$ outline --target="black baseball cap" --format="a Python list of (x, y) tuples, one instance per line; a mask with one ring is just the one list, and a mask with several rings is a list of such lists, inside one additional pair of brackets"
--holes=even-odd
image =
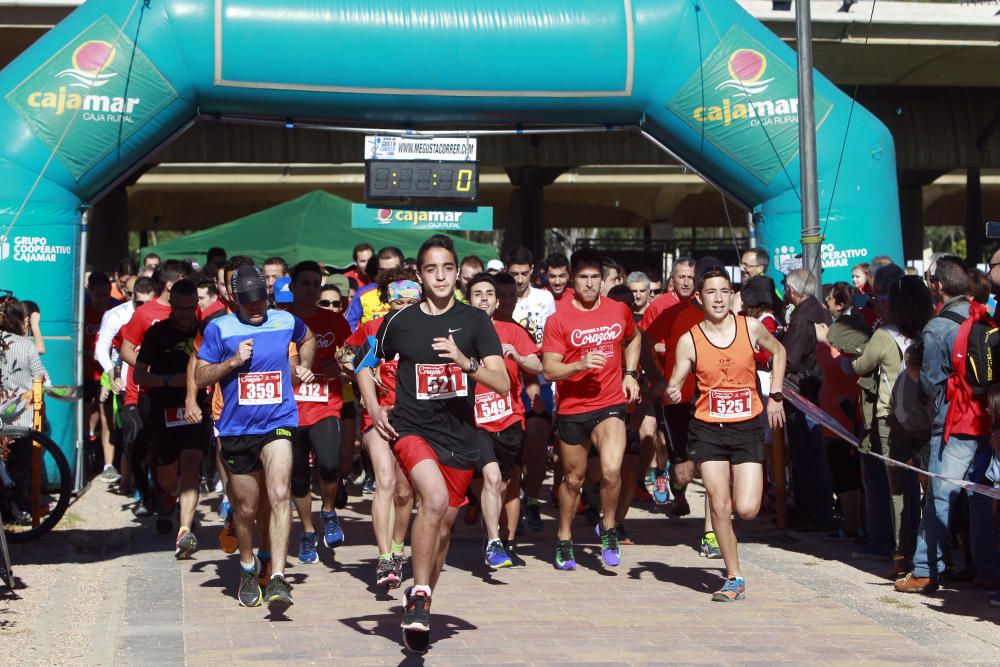
[(266, 283), (262, 273), (255, 265), (242, 265), (231, 276), (231, 287), (237, 303), (245, 305), (253, 302), (267, 300), (268, 296)]

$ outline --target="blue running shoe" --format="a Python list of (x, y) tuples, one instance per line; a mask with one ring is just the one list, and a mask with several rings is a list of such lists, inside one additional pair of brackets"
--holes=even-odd
[(314, 532), (302, 532), (300, 543), (300, 548), (298, 553), (298, 557), (301, 563), (306, 564), (312, 564), (318, 562), (318, 558), (317, 547), (318, 541)]
[(615, 529), (605, 531), (599, 523), (595, 528), (598, 536), (600, 537), (602, 550), (602, 557), (606, 565), (610, 567), (617, 567), (621, 562), (621, 550), (617, 533)]
[(228, 516), (231, 510), (231, 505), (227, 496), (223, 496), (221, 503), (220, 501), (219, 509), (218, 513), (221, 520), (226, 520), (227, 514)]
[(484, 556), (485, 563), (494, 570), (511, 567), (512, 561), (505, 549), (501, 541), (498, 539), (492, 541), (486, 545)]
[(745, 599), (746, 587), (744, 578), (730, 575), (721, 589), (712, 595), (712, 601), (729, 602)]
[(658, 470), (655, 479), (653, 494), (654, 503), (658, 505), (664, 505), (669, 501), (670, 497), (669, 477), (667, 470)]
[(321, 519), (324, 525), (324, 542), (327, 547), (333, 549), (344, 544), (345, 537), (339, 521), (336, 511), (329, 512), (321, 511)]
[(556, 569), (567, 571), (576, 570), (576, 564), (574, 550), (572, 542), (568, 540), (560, 540), (557, 544), (556, 554), (554, 564)]

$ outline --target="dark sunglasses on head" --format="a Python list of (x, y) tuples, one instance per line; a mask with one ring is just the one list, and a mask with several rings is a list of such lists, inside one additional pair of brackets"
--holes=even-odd
[(342, 301), (335, 301), (324, 299), (322, 299), (317, 302), (318, 306), (325, 308), (331, 307), (338, 308), (342, 308)]

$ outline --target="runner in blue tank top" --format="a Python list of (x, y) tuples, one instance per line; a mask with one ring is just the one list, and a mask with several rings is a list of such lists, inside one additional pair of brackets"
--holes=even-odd
[[(239, 307), (237, 312), (214, 320), (206, 326), (194, 377), (199, 388), (219, 382), (225, 403), (218, 424), (222, 459), (230, 474), (229, 488), (235, 516), (242, 571), (238, 599), (242, 606), (258, 606), (262, 598), (257, 579), (261, 564), (252, 551), (254, 522), (262, 484), (266, 484), (267, 498), (271, 508), (270, 530), (273, 572), (262, 597), (270, 604), (286, 606), (292, 604), (289, 585), (283, 576), (290, 530), (290, 480), (292, 460), (291, 444), (298, 422), (298, 413), (293, 394), (292, 383), (313, 381), (311, 367), (316, 346), (313, 334), (302, 321), (288, 312), (267, 309), (267, 290), (263, 276), (255, 266), (240, 266), (232, 277), (232, 290)], [(292, 343), (297, 344), (299, 364), (292, 368), (289, 350)]]

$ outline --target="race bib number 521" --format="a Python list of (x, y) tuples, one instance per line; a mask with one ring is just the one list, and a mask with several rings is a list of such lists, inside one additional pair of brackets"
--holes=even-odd
[(261, 405), (280, 404), (282, 400), (282, 376), (281, 371), (270, 371), (272, 372), (242, 373), (238, 375), (239, 387), (239, 405)]
[(752, 390), (748, 388), (733, 390), (710, 389), (709, 394), (709, 400), (710, 416), (725, 419), (749, 419), (752, 415)]
[(416, 364), (416, 398), (420, 400), (440, 400), (458, 397), (466, 397), (468, 393), (467, 375), (455, 364)]

